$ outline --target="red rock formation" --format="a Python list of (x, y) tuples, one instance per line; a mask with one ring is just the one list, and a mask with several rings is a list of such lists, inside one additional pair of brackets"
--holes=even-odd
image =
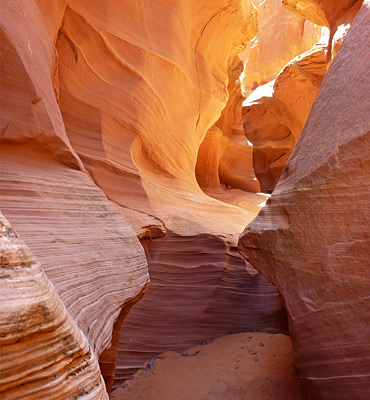
[[(332, 59), (336, 54), (362, 1), (335, 2), (286, 0), (282, 3), (288, 8), (296, 12), (300, 17), (307, 18), (316, 23), (330, 28), (330, 33), (325, 31), (319, 42), (308, 51), (298, 56), (285, 66), (274, 80), (255, 90), (243, 104), (243, 116), (245, 133), (248, 139), (253, 145), (253, 164), (255, 172), (261, 186), (262, 191), (271, 193), (274, 188), (303, 128), (320, 87), (323, 78)], [(266, 47), (271, 46), (272, 39), (268, 42), (265, 35), (260, 34), (259, 38), (257, 34), (255, 46), (250, 49), (252, 59), (247, 61), (245, 68), (245, 92), (247, 93), (252, 84), (251, 79), (247, 80), (247, 76), (255, 77), (254, 85), (258, 85), (266, 75), (271, 77), (272, 65), (279, 64), (280, 60), (298, 49), (294, 46), (280, 49), (278, 45), (266, 55)], [(303, 37), (296, 43), (298, 35), (292, 33), (290, 41), (297, 46), (303, 47), (317, 37), (318, 30), (310, 30), (311, 37)], [(269, 14), (265, 15), (265, 19), (270, 27), (270, 19), (275, 17), (271, 9)], [(260, 70), (259, 74), (253, 74), (253, 68), (257, 69), (256, 64)], [(291, 21), (289, 26), (294, 28), (299, 24), (297, 20), (294, 26)], [(271, 54), (270, 61), (266, 63), (265, 58)], [(275, 53), (282, 54), (280, 58)], [(266, 32), (273, 32), (272, 28)], [(260, 67), (265, 63), (267, 67)]]
[(245, 135), (253, 145), (253, 166), (263, 192), (271, 193), (278, 181), (285, 165), (292, 152), (309, 114), (313, 103), (319, 91), (321, 83), (327, 71), (326, 51), (327, 45), (327, 36), (310, 50), (292, 60), (280, 73), (275, 80), (256, 89), (243, 103), (243, 115)]
[(50, 398), (76, 399), (80, 398), (96, 400), (101, 399), (108, 399), (96, 356), (85, 336), (73, 320), (35, 257), (0, 212), (0, 292), (2, 305), (0, 309), (0, 324), (1, 328), (0, 343), (0, 395), (2, 399), (25, 399), (34, 400)]
[[(161, 3), (146, 1), (138, 5), (131, 1), (86, 2), (72, 0), (68, 5), (57, 43), (59, 58), (60, 106), (71, 143), (94, 181), (121, 210), (141, 238), (149, 240), (147, 256), (150, 260), (150, 274), (154, 277), (148, 293), (125, 321), (125, 327), (119, 348), (119, 365), (117, 369), (117, 382), (139, 367), (147, 359), (165, 350), (185, 348), (218, 334), (243, 329), (252, 325), (262, 328), (274, 326), (285, 329), (285, 320), (277, 293), (269, 284), (248, 271), (248, 267), (238, 255), (229, 256), (228, 248), (234, 246), (245, 222), (252, 220), (264, 198), (256, 194), (252, 201), (248, 192), (243, 204), (252, 203), (252, 208), (246, 210), (220, 202), (205, 195), (197, 182), (195, 172), (200, 147), (207, 131), (217, 120), (228, 99), (227, 82), (232, 60), (255, 31), (255, 15), (249, 3), (237, 0), (226, 4), (222, 1)], [(246, 175), (253, 175), (249, 149), (232, 141), (225, 130), (221, 139), (227, 142), (220, 160), (216, 160), (214, 169), (206, 164), (207, 174), (221, 177), (221, 182), (239, 188)], [(234, 277), (242, 274), (245, 287), (258, 282), (248, 293), (239, 309), (248, 311), (237, 322), (240, 284)], [(228, 304), (224, 312), (232, 321), (209, 322), (208, 310), (224, 308), (223, 303)], [(198, 302), (199, 292), (190, 289), (194, 286), (208, 291), (208, 302)], [(245, 167), (235, 157), (244, 152), (248, 161)], [(222, 283), (229, 267), (233, 272), (227, 286)], [(214, 197), (225, 198), (229, 191), (221, 188)], [(178, 286), (175, 272), (184, 276), (184, 283)], [(213, 33), (224, 26), (222, 40)], [(173, 315), (185, 313), (178, 323), (174, 323)], [(199, 332), (185, 331), (185, 326), (198, 327)], [(202, 260), (202, 253), (212, 257), (212, 263)], [(254, 294), (266, 291), (266, 295), (254, 300)], [(144, 26), (140, 15), (151, 16)], [(206, 238), (201, 249), (197, 244), (201, 237)], [(156, 278), (161, 290), (156, 289)]]
[(370, 2), (366, 0), (353, 23), (343, 44), (327, 73), (302, 134), (275, 190), (267, 205), (246, 229), (240, 239), (239, 248), (243, 255), (271, 281), (276, 285), (285, 298), (297, 364), (311, 399), (341, 400), (368, 399), (370, 394), (369, 299), (370, 294), (369, 275), (369, 213), (367, 205), (369, 201), (370, 163), (370, 99), (369, 95), (370, 79), (369, 71), (370, 65)]
[[(40, 8), (32, 1), (22, 2), (6, 0), (1, 5), (2, 38), (1, 89), (1, 126), (2, 130), (1, 159), (1, 207), (3, 212), (43, 265), (44, 270), (70, 315), (87, 338), (97, 358), (111, 343), (113, 326), (123, 307), (131, 306), (134, 299), (142, 293), (148, 282), (147, 266), (143, 250), (132, 229), (119, 212), (107, 199), (103, 192), (92, 183), (80, 160), (70, 145), (55, 95), (58, 91), (57, 60), (54, 44), (64, 10), (61, 1), (51, 14), (43, 6), (49, 6), (44, 2), (39, 2)], [(110, 363), (115, 363), (114, 359), (108, 357)]]
[(314, 44), (318, 42), (322, 34), (322, 28), (309, 21), (306, 17), (298, 16), (283, 7), (281, 0), (255, 0), (254, 3), (258, 12), (258, 32), (254, 38), (249, 42), (245, 50), (240, 56), (244, 63), (244, 70), (241, 77), (242, 89), (246, 97), (256, 88), (269, 82), (274, 79), (285, 66), (294, 58), (312, 48)]
[[(168, 349), (188, 347), (215, 335), (237, 330), (273, 327), (286, 329), (285, 313), (277, 291), (235, 252), (236, 241), (243, 227), (254, 218), (265, 199), (263, 195), (247, 193), (239, 189), (258, 190), (251, 166), (251, 149), (228, 126), (234, 119), (225, 114), (217, 124), (227, 142), (215, 172), (231, 190), (219, 187), (208, 197), (196, 181), (196, 166), (200, 147), (208, 131), (218, 120), (229, 98), (228, 77), (233, 75), (234, 57), (255, 33), (256, 23), (254, 10), (249, 1), (193, 1), (177, 0), (172, 2), (120, 0), (75, 0), (54, 2), (52, 6), (45, 0), (21, 2), (6, 0), (1, 3), (3, 29), (2, 98), (2, 166), (3, 212), (38, 258), (71, 316), (86, 336), (100, 360), (108, 388), (112, 380), (120, 324), (129, 306), (144, 292), (148, 277), (143, 252), (122, 214), (127, 218), (147, 248), (154, 283), (147, 296), (125, 321), (125, 332), (133, 332), (140, 348), (124, 334), (119, 349), (119, 372), (136, 368), (151, 355)], [(240, 101), (235, 82), (230, 82), (230, 111)], [(150, 346), (153, 325), (157, 325), (155, 346)], [(174, 325), (173, 316), (181, 310), (183, 317)], [(197, 327), (198, 331), (184, 333), (185, 326)], [(204, 290), (208, 301), (199, 302), (199, 296)], [(112, 339), (112, 328), (114, 332), (112, 347), (104, 353)], [(128, 360), (125, 351), (137, 354)], [(176, 274), (185, 278), (180, 285)], [(242, 181), (250, 177), (249, 187)], [(239, 159), (240, 153), (244, 158), (246, 166)]]

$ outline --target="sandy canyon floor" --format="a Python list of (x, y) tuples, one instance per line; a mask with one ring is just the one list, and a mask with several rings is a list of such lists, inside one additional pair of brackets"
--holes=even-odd
[(306, 400), (304, 389), (293, 360), (291, 338), (286, 335), (271, 331), (272, 332), (250, 332), (234, 334), (221, 337), (202, 345), (193, 347), (182, 353), (172, 352), (166, 352), (154, 359), (146, 365), (121, 387), (113, 391), (111, 396), (111, 400), (245, 400), (249, 399), (258, 400)]

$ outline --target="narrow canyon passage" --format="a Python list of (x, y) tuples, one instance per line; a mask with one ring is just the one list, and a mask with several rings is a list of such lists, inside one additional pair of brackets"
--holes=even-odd
[(1, 221), (0, 394), (7, 399), (178, 399), (183, 398), (227, 400), (260, 399), (366, 400), (370, 395), (369, 322), (369, 214), (369, 92), (370, 0), (214, 0), (109, 0), (1, 1)]

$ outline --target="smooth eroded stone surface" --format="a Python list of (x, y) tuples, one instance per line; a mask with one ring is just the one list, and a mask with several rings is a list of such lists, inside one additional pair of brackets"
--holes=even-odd
[(300, 55), (287, 64), (273, 81), (257, 88), (243, 103), (243, 113), (244, 131), (247, 138), (253, 145), (253, 166), (263, 192), (271, 193), (275, 187), (286, 164), (302, 131), (314, 101), (319, 91), (321, 83), (327, 71), (327, 62), (326, 51), (328, 38), (326, 34), (320, 42), (310, 50)]
[(239, 241), (239, 248), (242, 254), (277, 287), (284, 297), (289, 317), (297, 365), (311, 399), (336, 400), (366, 400), (370, 394), (370, 352), (369, 331), (370, 309), (369, 305), (370, 287), (369, 263), (370, 235), (369, 227), (370, 137), (370, 99), (369, 95), (370, 79), (369, 71), (370, 67), (370, 2), (365, 0), (324, 80), (303, 132), (268, 204), (245, 230)]
[(258, 31), (255, 37), (248, 43), (246, 49), (239, 55), (244, 63), (244, 70), (241, 76), (241, 84), (243, 92), (247, 97), (257, 87), (266, 84), (275, 78), (279, 73), (292, 59), (305, 52), (311, 49), (314, 44), (318, 42), (323, 32), (323, 28), (314, 24), (306, 19), (296, 15), (284, 7), (281, 0), (256, 0), (254, 3), (257, 9), (258, 15)]
[[(273, 327), (287, 331), (285, 312), (281, 305), (280, 298), (274, 287), (240, 257), (236, 250), (222, 238), (204, 234), (186, 237), (168, 232), (165, 237), (143, 242), (149, 264), (151, 280), (150, 288), (141, 301), (134, 306), (126, 319), (119, 346), (120, 350), (117, 365), (115, 387), (120, 385), (149, 359), (164, 351), (173, 350), (183, 350), (195, 344), (201, 343), (218, 335), (247, 330), (261, 330)], [(155, 309), (155, 318), (150, 318), (151, 311)]]
[[(132, 309), (125, 321), (118, 350), (117, 384), (142, 365), (145, 360), (168, 349), (183, 349), (219, 334), (249, 328), (253, 324), (264, 327), (287, 328), (282, 302), (273, 286), (263, 279), (234, 251), (230, 258), (228, 249), (236, 246), (237, 239), (245, 225), (253, 219), (266, 199), (263, 195), (242, 190), (260, 190), (252, 171), (251, 147), (247, 145), (241, 129), (240, 90), (234, 79), (240, 63), (236, 62), (236, 56), (256, 33), (256, 15), (250, 1), (212, 1), (200, 0), (152, 1), (112, 0), (74, 1), (68, 3), (56, 45), (59, 57), (59, 103), (69, 140), (92, 179), (130, 222), (147, 249), (153, 281), (139, 308)], [(220, 321), (210, 321), (209, 309), (222, 311)], [(216, 132), (215, 139), (219, 147), (208, 146), (207, 132)], [(204, 289), (208, 297), (199, 302), (199, 292), (191, 288)], [(218, 122), (224, 106), (229, 107), (230, 113)], [(231, 190), (237, 191), (239, 201), (231, 200)], [(174, 322), (173, 316), (179, 313), (185, 315)], [(240, 300), (239, 295), (245, 288), (247, 295)], [(229, 128), (234, 122), (240, 126), (234, 130)], [(243, 276), (241, 284), (237, 276)]]
[(60, 298), (35, 257), (0, 212), (0, 294), (1, 298), (0, 317), (0, 394), (1, 398), (10, 400), (21, 399), (37, 400), (42, 399), (74, 399), (108, 400), (96, 355), (90, 346), (85, 336), (71, 317)]
[(59, 94), (58, 57), (54, 45), (64, 12), (65, 2), (56, 2), (50, 10), (44, 1), (32, 1), (22, 2), (7, 0), (1, 3), (2, 54), (1, 67), (1, 207), (4, 214), (42, 264), (46, 274), (69, 313), (88, 340), (97, 358), (102, 357), (106, 363), (115, 364), (114, 355), (106, 356), (101, 354), (111, 345), (113, 327), (120, 314), (144, 291), (149, 279), (145, 254), (133, 230), (117, 209), (91, 180), (81, 161), (72, 148), (66, 133), (63, 119), (57, 102)]
[(111, 400), (121, 400), (125, 399), (136, 400), (144, 399), (157, 400), (172, 399), (187, 400), (191, 399), (218, 400), (306, 400), (304, 388), (294, 364), (291, 340), (288, 336), (275, 332), (271, 333), (249, 332), (225, 336), (207, 342), (203, 345), (190, 348), (181, 353), (171, 352), (164, 353), (152, 360), (134, 375), (131, 379), (126, 381), (123, 387), (112, 391)]

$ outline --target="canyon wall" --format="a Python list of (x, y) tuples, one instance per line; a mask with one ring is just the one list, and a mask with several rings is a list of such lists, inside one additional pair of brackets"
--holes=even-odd
[(0, 393), (3, 399), (60, 399), (81, 398), (95, 400), (108, 398), (100, 371), (96, 355), (83, 334), (69, 313), (35, 257), (0, 212), (0, 256), (1, 260), (0, 281), (0, 291), (2, 303), (0, 310), (1, 335), (0, 340), (1, 349), (0, 356)]
[[(147, 360), (164, 351), (184, 349), (214, 336), (233, 331), (274, 327), (285, 330), (286, 322), (282, 304), (275, 289), (240, 257), (235, 250), (237, 239), (245, 224), (253, 219), (266, 200), (265, 196), (243, 191), (247, 185), (258, 192), (259, 188), (253, 173), (250, 146), (236, 141), (244, 137), (240, 127), (238, 139), (233, 140), (232, 133), (215, 125), (228, 101), (233, 101), (228, 90), (229, 76), (235, 76), (234, 58), (256, 32), (256, 14), (249, 2), (233, 1), (199, 2), (191, 1), (161, 2), (145, 1), (138, 5), (131, 1), (86, 2), (69, 1), (56, 45), (59, 56), (59, 92), (60, 106), (67, 133), (73, 147), (94, 181), (134, 227), (146, 250), (151, 278), (151, 285), (145, 297), (131, 311), (125, 321), (119, 346), (115, 385), (119, 384)], [(206, 145), (212, 132), (217, 132), (215, 142), (221, 149), (217, 155), (217, 145)], [(245, 154), (246, 164), (239, 160), (239, 154)], [(214, 34), (222, 28), (222, 36)]]
[(282, 6), (282, 0), (255, 0), (254, 3), (258, 13), (258, 31), (254, 38), (248, 43), (245, 49), (240, 55), (244, 65), (244, 69), (240, 78), (243, 92), (246, 97), (259, 86), (263, 85), (275, 79), (281, 70), (294, 58), (312, 48), (319, 40), (323, 33), (322, 27), (311, 22), (304, 16), (296, 15), (286, 8)]
[[(50, 13), (49, 2), (33, 2), (3, 1), (1, 5), (1, 131), (1, 210), (38, 259), (49, 280), (69, 314), (85, 337), (96, 357), (108, 364), (108, 369), (114, 369), (115, 356), (103, 354), (111, 344), (113, 328), (120, 315), (144, 292), (149, 280), (148, 271), (144, 251), (133, 230), (117, 209), (91, 180), (82, 163), (70, 145), (58, 103), (58, 58), (54, 44), (64, 11), (62, 3), (55, 5), (55, 14)], [(16, 346), (8, 356), (14, 359), (21, 357)], [(41, 367), (47, 354), (41, 351), (38, 359)], [(24, 363), (24, 374), (32, 367)], [(51, 375), (54, 365), (49, 363), (47, 367)], [(20, 389), (17, 394), (22, 397)]]
[[(1, 167), (1, 210), (37, 258), (67, 311), (85, 337), (99, 362), (109, 392), (114, 378), (117, 358), (117, 384), (154, 355), (167, 350), (187, 348), (218, 335), (242, 330), (276, 328), (287, 331), (287, 321), (282, 301), (276, 289), (236, 252), (237, 239), (245, 225), (252, 221), (265, 202), (267, 196), (256, 193), (260, 189), (253, 172), (251, 146), (245, 143), (241, 126), (240, 90), (235, 81), (241, 66), (236, 57), (256, 32), (256, 12), (249, 1), (150, 1), (114, 0), (104, 1), (62, 0), (51, 4), (44, 0), (22, 2), (6, 0), (1, 3), (2, 42), (1, 103), (2, 154)], [(152, 285), (138, 307), (130, 309), (146, 290), (149, 278), (144, 252), (136, 236), (142, 241), (148, 258)], [(207, 143), (207, 131), (216, 133), (220, 149), (220, 158)], [(211, 177), (216, 185), (203, 185), (201, 176)], [(238, 129), (228, 129), (235, 120)], [(231, 112), (220, 116), (226, 106)]]
[(277, 185), (266, 206), (244, 232), (239, 241), (239, 248), (242, 254), (277, 287), (285, 299), (297, 365), (306, 387), (310, 399), (341, 400), (367, 399), (370, 394), (369, 322), (370, 316), (369, 254), (370, 242), (369, 219), (370, 145), (370, 99), (369, 94), (370, 2), (365, 0), (324, 79), (304, 129)]
[[(283, 1), (297, 16), (280, 7), (280, 1), (256, 2), (261, 15), (258, 35), (256, 10), (249, 0), (156, 0), (89, 0), (27, 1), (5, 0), (1, 2), (1, 209), (24, 243), (3, 219), (2, 292), (9, 297), (1, 311), (0, 320), (8, 336), (1, 337), (5, 346), (4, 394), (11, 398), (56, 398), (59, 382), (64, 398), (106, 398), (112, 386), (118, 386), (149, 359), (167, 350), (182, 350), (222, 334), (249, 330), (288, 329), (286, 312), (277, 288), (285, 297), (299, 367), (312, 398), (333, 399), (341, 376), (343, 399), (361, 398), (369, 377), (363, 373), (369, 361), (359, 353), (365, 349), (363, 334), (367, 327), (356, 308), (363, 310), (368, 293), (365, 277), (365, 228), (357, 229), (363, 214), (350, 204), (365, 204), (368, 116), (367, 78), (368, 0), (340, 48), (361, 1), (339, 1), (333, 7), (320, 0)], [(271, 36), (280, 32), (278, 17), (291, 34), (280, 52), (269, 44)], [(240, 250), (263, 275), (237, 252), (237, 239), (246, 225), (252, 222), (268, 199), (268, 203), (240, 240)], [(298, 144), (270, 201), (261, 191), (272, 191), (297, 140)], [(305, 19), (329, 28), (323, 41), (310, 49), (323, 31)], [(320, 93), (300, 141), (300, 135), (319, 89)], [(348, 270), (344, 255), (358, 253)], [(242, 107), (242, 90), (247, 94), (257, 87)], [(242, 59), (248, 59), (240, 87)], [(345, 371), (342, 362), (346, 356), (352, 363)], [(36, 343), (41, 352), (36, 353), (29, 343)], [(340, 273), (341, 281), (336, 281), (333, 273)], [(254, 37), (243, 56), (238, 56)], [(293, 60), (274, 78), (292, 56)], [(276, 19), (269, 19), (271, 8)], [(347, 315), (347, 326), (340, 315)]]
[[(243, 57), (247, 60), (243, 74), (243, 91), (247, 95), (255, 89), (243, 103), (243, 119), (245, 135), (253, 145), (253, 167), (263, 192), (271, 193), (275, 187), (301, 133), (328, 67), (336, 54), (360, 6), (362, 1), (333, 2), (307, 1), (287, 1), (283, 2), (284, 6), (294, 11), (297, 16), (281, 7), (277, 9), (275, 1), (263, 2), (259, 7), (261, 15), (266, 15), (264, 28), (249, 45)], [(282, 23), (287, 25), (283, 32), (280, 28)], [(280, 38), (282, 45), (276, 43)], [(315, 27), (314, 23), (321, 25)], [(283, 67), (284, 60), (287, 64)]]

